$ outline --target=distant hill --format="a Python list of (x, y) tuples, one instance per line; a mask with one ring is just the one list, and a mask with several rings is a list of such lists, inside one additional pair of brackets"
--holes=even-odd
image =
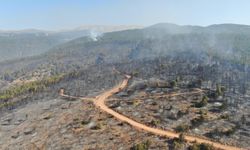
[(80, 26), (75, 29), (76, 31), (79, 30), (91, 30), (97, 32), (103, 32), (101, 33), (111, 32), (124, 30), (135, 29), (139, 29), (143, 28), (143, 26), (135, 25), (82, 25), (84, 26)]
[(75, 29), (58, 31), (45, 31), (33, 29), (29, 29), (17, 31), (0, 31), (0, 61), (18, 58), (21, 58), (29, 56), (33, 56), (44, 53), (53, 47), (77, 38), (87, 36), (95, 37), (96, 36), (106, 32), (118, 31), (122, 30), (129, 29), (139, 28), (139, 26), (97, 26), (91, 25), (93, 26), (83, 26)]
[(134, 59), (152, 58), (167, 55), (174, 55), (175, 53), (190, 52), (200, 54), (202, 53), (211, 56), (234, 60), (242, 63), (244, 61), (250, 62), (250, 26), (243, 25), (229, 24), (213, 25), (205, 27), (197, 26), (180, 26), (174, 24), (162, 23), (141, 29), (127, 30), (107, 33), (99, 37), (97, 41), (93, 41), (82, 38), (77, 39), (54, 48), (49, 55), (59, 56), (59, 55), (64, 58), (69, 57), (87, 60), (96, 58), (100, 53), (104, 55), (104, 59), (108, 62), (119, 61), (126, 61)]

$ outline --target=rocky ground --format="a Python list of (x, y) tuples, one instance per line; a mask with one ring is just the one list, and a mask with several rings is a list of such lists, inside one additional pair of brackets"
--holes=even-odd
[(149, 140), (152, 149), (168, 149), (170, 140), (138, 131), (130, 126), (115, 119), (105, 113), (101, 112), (93, 106), (92, 102), (88, 101), (82, 101), (78, 100), (74, 101), (70, 101), (59, 98), (43, 102), (35, 103), (14, 111), (13, 113), (5, 115), (1, 118), (0, 131), (0, 145), (1, 149), (11, 150), (22, 149), (54, 149), (52, 150), (61, 149), (100, 149), (129, 149), (134, 145)]

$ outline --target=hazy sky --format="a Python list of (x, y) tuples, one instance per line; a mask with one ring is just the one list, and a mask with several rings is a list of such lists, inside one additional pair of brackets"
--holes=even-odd
[(139, 25), (150, 25), (161, 22), (166, 22), (179, 24), (204, 25), (223, 23), (250, 24), (250, 0), (0, 0), (0, 29), (22, 29), (27, 28), (50, 29), (55, 29), (74, 28), (85, 24), (114, 25), (128, 24)]

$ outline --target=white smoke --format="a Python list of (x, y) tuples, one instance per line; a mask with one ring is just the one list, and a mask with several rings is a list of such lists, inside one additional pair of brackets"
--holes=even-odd
[(102, 33), (92, 30), (90, 30), (89, 35), (90, 38), (94, 41), (98, 41), (98, 36), (99, 38), (102, 34)]

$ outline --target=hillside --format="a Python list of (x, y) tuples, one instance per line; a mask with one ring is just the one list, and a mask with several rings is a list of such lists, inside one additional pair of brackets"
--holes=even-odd
[(188, 52), (192, 51), (198, 54), (203, 53), (208, 55), (225, 59), (229, 59), (240, 62), (240, 63), (249, 62), (249, 57), (250, 49), (249, 45), (250, 39), (250, 26), (224, 24), (220, 25), (212, 25), (207, 27), (189, 26), (180, 26), (172, 24), (158, 24), (142, 29), (129, 30), (107, 33), (97, 39), (99, 41), (80, 42), (85, 40), (80, 38), (53, 49), (55, 56), (57, 56), (59, 52), (62, 57), (81, 57), (92, 58), (100, 53), (104, 53), (104, 58), (108, 62), (114, 61), (119, 55), (119, 60), (125, 60), (145, 58), (150, 58), (184, 52)]
[[(110, 89), (121, 82), (124, 77), (116, 72), (113, 68), (117, 68), (122, 73), (130, 74), (134, 77), (129, 81), (129, 85), (123, 90), (115, 94), (107, 100), (108, 107), (125, 116), (128, 116), (134, 120), (151, 127), (174, 132), (178, 132), (183, 130), (185, 134), (197, 136), (201, 138), (207, 138), (220, 143), (239, 147), (248, 148), (249, 132), (249, 97), (250, 91), (248, 88), (244, 89), (240, 86), (244, 83), (249, 83), (249, 71), (246, 73), (243, 65), (236, 65), (226, 61), (222, 61), (215, 59), (210, 60), (211, 64), (208, 64), (206, 59), (183, 55), (157, 58), (152, 60), (136, 60), (126, 63), (120, 63), (93, 65), (81, 70), (76, 66), (72, 66), (67, 69), (75, 69), (75, 71), (67, 75), (61, 77), (48, 79), (41, 82), (31, 82), (23, 85), (24, 91), (17, 94), (15, 98), (7, 99), (1, 99), (1, 116), (0, 127), (2, 132), (0, 146), (15, 149), (18, 143), (22, 143), (17, 146), (25, 149), (44, 148), (49, 148), (60, 149), (64, 147), (75, 149), (79, 149), (83, 147), (90, 149), (111, 149), (118, 146), (128, 150), (138, 144), (152, 143), (148, 145), (151, 149), (160, 149), (158, 148), (170, 149), (177, 146), (181, 146), (187, 150), (191, 143), (187, 143), (166, 137), (161, 137), (137, 130), (130, 125), (118, 120), (95, 107), (93, 103), (92, 99)], [(64, 88), (65, 94), (77, 97), (83, 97), (87, 99), (61, 98), (58, 92), (60, 88)], [(206, 104), (200, 103), (205, 95), (207, 97)], [(194, 93), (198, 89), (202, 89), (202, 93)], [(15, 93), (19, 91), (10, 91), (5, 93)], [(246, 120), (242, 121), (241, 119), (245, 114)], [(110, 145), (105, 145), (108, 141)]]
[[(60, 149), (64, 148), (73, 149), (115, 149), (119, 147), (123, 149), (136, 149), (142, 147), (148, 149), (200, 149), (205, 148), (209, 149), (222, 148), (236, 149), (241, 148), (249, 149), (250, 113), (250, 69), (249, 65), (250, 41), (250, 31), (249, 26), (226, 24), (205, 27), (195, 26), (183, 26), (162, 23), (141, 29), (135, 29), (105, 33), (94, 38), (88, 36), (75, 39), (55, 46), (45, 53), (35, 56), (0, 62), (0, 121), (1, 137), (0, 147), (14, 149), (18, 148), (29, 149)], [(215, 146), (201, 142), (209, 143), (214, 142)], [(192, 142), (194, 137), (200, 140)], [(138, 124), (143, 131), (136, 128)], [(159, 136), (162, 132), (165, 136)]]
[(236, 64), (244, 64), (248, 65), (250, 61), (249, 53), (250, 55), (250, 31), (249, 26), (243, 25), (227, 24), (213, 25), (205, 27), (197, 26), (182, 26), (171, 24), (162, 23), (141, 29), (136, 29), (128, 30), (106, 33), (94, 39), (90, 37), (83, 37), (63, 43), (53, 47), (43, 54), (26, 58), (7, 61), (0, 63), (0, 76), (4, 85), (8, 82), (21, 77), (25, 79), (31, 78), (32, 74), (42, 69), (48, 73), (42, 73), (42, 78), (53, 74), (67, 73), (77, 68), (85, 68), (91, 65), (107, 63), (114, 63), (129, 62), (135, 60), (154, 59), (160, 56), (173, 56), (183, 55), (188, 59), (192, 56), (198, 59), (202, 58), (206, 60), (206, 63), (211, 64), (211, 59), (215, 59), (229, 61)]
[[(60, 73), (70, 71), (73, 66), (83, 68), (93, 64), (106, 63), (128, 62), (133, 60), (148, 59), (153, 59), (162, 56), (177, 56), (180, 54), (186, 55), (187, 59), (191, 54), (197, 58), (204, 57), (210, 64), (209, 60), (214, 58), (223, 60), (227, 60), (237, 64), (249, 64), (250, 60), (249, 53), (250, 55), (250, 30), (249, 26), (243, 25), (227, 24), (213, 25), (205, 27), (197, 26), (181, 26), (173, 24), (162, 23), (141, 29), (136, 29), (128, 30), (106, 33), (93, 39), (89, 37), (83, 37), (60, 44), (48, 50), (49, 51), (37, 56), (23, 59), (19, 59), (7, 61), (0, 63), (0, 73), (2, 76), (7, 73), (15, 77), (19, 77), (23, 75), (23, 72), (29, 72), (31, 73), (40, 68), (44, 68), (55, 73)], [(50, 42), (54, 44), (57, 42)]]
[(31, 29), (15, 31), (0, 31), (0, 54), (1, 56), (0, 61), (8, 60), (12, 59), (21, 58), (29, 56), (33, 56), (41, 54), (48, 51), (49, 50), (53, 47), (69, 41), (78, 38), (86, 36), (89, 36), (93, 38), (103, 33), (128, 29), (141, 28), (138, 26), (97, 26), (93, 25), (91, 26), (82, 26), (75, 29), (68, 30), (54, 31), (47, 31)]

